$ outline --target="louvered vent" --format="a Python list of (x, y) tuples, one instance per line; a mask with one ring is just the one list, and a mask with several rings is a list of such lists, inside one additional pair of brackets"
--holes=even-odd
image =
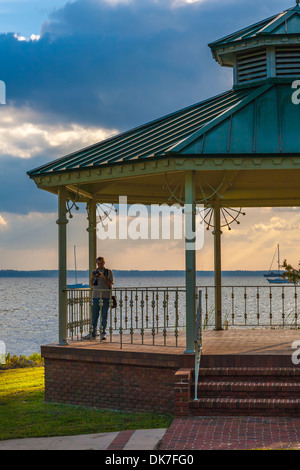
[(267, 78), (267, 57), (266, 50), (263, 50), (254, 52), (240, 55), (237, 58), (237, 73), (238, 83), (243, 83), (256, 80)]
[(284, 77), (285, 76), (296, 76), (300, 78), (300, 47), (298, 48), (276, 48), (276, 75)]

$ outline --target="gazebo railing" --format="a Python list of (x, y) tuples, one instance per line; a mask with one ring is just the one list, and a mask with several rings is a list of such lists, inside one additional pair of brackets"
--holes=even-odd
[[(121, 346), (124, 341), (132, 344), (137, 342), (141, 344), (158, 345), (169, 345), (178, 346), (179, 331), (185, 327), (185, 288), (181, 287), (131, 288), (133, 287), (113, 288), (110, 293), (110, 299), (107, 320), (107, 340), (111, 342), (119, 342)], [(68, 317), (67, 327), (68, 331), (68, 338), (72, 340), (82, 340), (86, 334), (90, 333), (91, 319), (91, 312), (93, 300), (92, 289), (67, 289)], [(112, 296), (116, 296), (117, 304), (116, 308), (112, 308)], [(98, 335), (101, 329), (101, 313), (98, 322)], [(101, 307), (101, 297), (99, 301)]]
[[(242, 327), (299, 328), (299, 287), (292, 284), (274, 285), (262, 286), (222, 286), (222, 315), (223, 327)], [(203, 294), (204, 328), (210, 328), (214, 327), (214, 286), (201, 286)]]
[[(117, 297), (117, 308), (109, 307), (107, 325), (107, 341), (123, 343), (168, 346), (179, 346), (179, 332), (185, 328), (185, 287), (123, 287), (112, 289), (111, 294)], [(292, 285), (274, 285), (270, 286), (222, 286), (222, 319), (224, 328), (261, 327), (299, 328), (299, 287)], [(90, 332), (92, 299), (92, 289), (67, 289), (68, 317), (68, 338), (72, 340), (82, 340), (85, 335)], [(215, 327), (214, 286), (198, 286), (202, 291), (203, 330)], [(99, 318), (98, 326), (100, 334), (101, 319)]]

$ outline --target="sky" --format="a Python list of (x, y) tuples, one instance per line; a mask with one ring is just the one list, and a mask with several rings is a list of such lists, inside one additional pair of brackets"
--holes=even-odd
[[(6, 83), (6, 105), (0, 105), (0, 269), (57, 269), (57, 197), (38, 189), (25, 173), (33, 168), (103, 139), (216, 95), (232, 88), (232, 70), (220, 67), (213, 59), (207, 44), (228, 34), (293, 6), (294, 0), (191, 0), (75, 0), (67, 2), (62, 0), (0, 0), (0, 79)], [(229, 232), (225, 230), (222, 239), (222, 262), (224, 270), (246, 269), (269, 269), (276, 245), (280, 243), (282, 256), (297, 265), (300, 257), (297, 252), (300, 217), (297, 209), (247, 209), (240, 225)], [(98, 244), (98, 255), (103, 254), (109, 267), (116, 269), (184, 269), (185, 256), (183, 242), (149, 241), (121, 242), (110, 240)], [(77, 248), (77, 269), (87, 269), (88, 261), (87, 219), (83, 206), (68, 225), (68, 264), (70, 269), (74, 267), (73, 246)], [(197, 269), (213, 270), (213, 235), (207, 231), (203, 249), (197, 253)]]

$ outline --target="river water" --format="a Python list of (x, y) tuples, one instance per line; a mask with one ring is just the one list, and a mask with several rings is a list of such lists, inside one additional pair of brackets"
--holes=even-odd
[[(5, 343), (7, 353), (19, 355), (29, 355), (35, 352), (40, 352), (41, 345), (57, 341), (58, 337), (58, 280), (53, 278), (0, 278), (0, 341)], [(247, 321), (249, 325), (257, 323), (257, 290), (256, 286), (260, 286), (260, 321), (268, 325), (270, 321), (270, 312), (272, 311), (271, 323), (278, 324), (282, 321), (282, 286), (272, 287), (272, 304), (270, 308), (270, 287), (265, 279), (261, 276), (223, 277), (223, 286), (236, 286), (234, 304), (232, 303), (231, 288), (225, 289), (226, 294), (223, 302), (224, 312), (230, 323), (232, 319), (232, 314), (234, 310), (234, 321), (242, 326), (245, 321), (245, 303), (243, 286), (247, 286)], [(184, 286), (185, 282), (184, 277), (143, 277), (125, 277), (115, 278), (115, 287), (151, 287)], [(288, 285), (285, 289), (289, 295), (285, 294), (285, 302), (284, 307), (285, 317), (293, 325), (295, 311), (298, 307), (295, 297), (295, 288)], [(214, 281), (213, 277), (197, 277), (198, 287), (213, 286)], [(208, 300), (203, 297), (203, 308), (205, 309), (207, 302), (209, 310), (213, 301), (213, 289), (210, 287)], [(87, 279), (78, 279), (78, 282), (87, 282)]]

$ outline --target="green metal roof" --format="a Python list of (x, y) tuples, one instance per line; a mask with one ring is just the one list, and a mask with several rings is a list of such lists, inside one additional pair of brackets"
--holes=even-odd
[(233, 107), (214, 119), (183, 141), (172, 148), (169, 152), (179, 155), (217, 155), (221, 156), (240, 155), (275, 155), (280, 156), (293, 154), (299, 156), (300, 150), (300, 105), (293, 104), (292, 99), (293, 91), (290, 84), (266, 84), (254, 90)]
[(297, 4), (297, 6), (259, 22), (229, 35), (209, 44), (209, 46), (213, 49), (230, 44), (248, 40), (254, 40), (267, 35), (275, 35), (300, 34), (300, 8)]
[(225, 112), (233, 108), (247, 97), (254, 90), (252, 88), (238, 91), (232, 90), (215, 97), (186, 108), (139, 127), (78, 151), (28, 172), (30, 177), (92, 168), (135, 161), (163, 155), (172, 147), (193, 134), (207, 124)]
[(292, 103), (292, 89), (290, 84), (278, 83), (270, 83), (254, 88), (230, 91), (209, 100), (205, 101), (104, 141), (28, 172), (30, 177), (55, 174), (118, 164), (130, 163), (147, 159), (186, 155), (212, 155), (216, 156), (267, 155), (299, 154), (300, 144), (300, 107)]

